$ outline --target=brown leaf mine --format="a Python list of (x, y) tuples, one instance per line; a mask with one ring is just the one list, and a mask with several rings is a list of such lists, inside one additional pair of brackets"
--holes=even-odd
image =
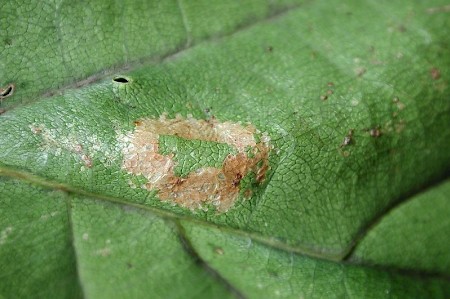
[[(126, 144), (123, 148), (123, 168), (131, 174), (144, 176), (147, 181), (143, 187), (148, 190), (157, 190), (159, 199), (175, 203), (186, 208), (195, 209), (211, 204), (220, 212), (226, 212), (231, 208), (238, 197), (240, 189), (240, 182), (248, 173), (253, 172), (256, 183), (260, 183), (265, 180), (266, 173), (269, 168), (268, 159), (270, 149), (269, 138), (265, 133), (260, 134), (260, 141), (256, 141), (255, 135), (259, 133), (254, 126), (249, 124), (245, 126), (238, 123), (226, 122), (220, 122), (214, 118), (207, 120), (197, 120), (190, 116), (184, 118), (178, 115), (173, 119), (168, 119), (164, 114), (158, 119), (142, 119), (135, 122), (135, 131), (122, 138)], [(159, 152), (159, 138), (163, 135), (172, 135), (189, 140), (199, 140), (227, 144), (236, 150), (232, 153), (229, 153), (223, 161), (221, 167), (201, 167), (191, 172), (185, 177), (177, 176), (174, 171), (177, 164), (175, 158), (176, 152), (164, 155)]]

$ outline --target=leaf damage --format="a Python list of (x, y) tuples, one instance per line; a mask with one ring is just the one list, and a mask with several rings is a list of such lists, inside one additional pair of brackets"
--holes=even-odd
[[(207, 120), (198, 120), (190, 116), (184, 118), (179, 114), (174, 119), (167, 118), (166, 114), (162, 114), (159, 119), (143, 119), (135, 122), (135, 130), (123, 137), (123, 163), (122, 167), (130, 174), (141, 175), (148, 180), (142, 187), (150, 191), (157, 189), (159, 200), (171, 202), (190, 209), (206, 209), (209, 204), (213, 205), (218, 212), (226, 212), (233, 206), (240, 192), (240, 181), (251, 172), (255, 174), (255, 183), (259, 184), (264, 181), (269, 167), (268, 159), (271, 148), (269, 136), (265, 133), (261, 134), (251, 123), (244, 126), (239, 123), (227, 122), (220, 122), (213, 117)], [(227, 144), (234, 148), (236, 152), (228, 154), (220, 167), (201, 167), (190, 173), (185, 177), (176, 176), (174, 169), (178, 163), (174, 160), (176, 152), (164, 155), (159, 152), (159, 139), (160, 135), (173, 135), (188, 140), (200, 140)], [(255, 138), (256, 134), (260, 135), (259, 142)]]

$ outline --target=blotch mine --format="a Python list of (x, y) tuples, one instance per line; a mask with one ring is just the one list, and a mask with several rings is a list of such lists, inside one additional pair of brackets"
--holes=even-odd
[[(165, 114), (156, 119), (142, 119), (134, 122), (135, 131), (123, 136), (123, 167), (129, 174), (140, 175), (144, 176), (148, 181), (142, 187), (150, 191), (157, 190), (159, 199), (173, 203), (191, 209), (205, 209), (209, 203), (216, 208), (218, 212), (226, 212), (233, 206), (239, 195), (241, 180), (251, 172), (255, 174), (255, 183), (260, 184), (265, 180), (269, 165), (268, 159), (271, 148), (269, 135), (261, 133), (257, 142), (254, 135), (259, 133), (252, 124), (243, 125), (239, 123), (227, 122), (221, 122), (214, 118), (206, 120), (198, 120), (190, 116), (184, 118), (179, 115), (172, 119), (167, 118)], [(201, 167), (183, 177), (177, 176), (174, 170), (178, 162), (174, 158), (176, 152), (161, 154), (159, 150), (159, 136), (172, 135), (188, 140), (199, 140), (227, 144), (235, 150), (226, 156), (220, 167)]]

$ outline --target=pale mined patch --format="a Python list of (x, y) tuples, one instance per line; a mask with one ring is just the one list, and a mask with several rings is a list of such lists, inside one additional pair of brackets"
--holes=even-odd
[[(258, 132), (254, 126), (249, 124), (245, 126), (238, 123), (226, 122), (220, 122), (214, 118), (207, 120), (198, 120), (189, 115), (186, 119), (178, 115), (173, 119), (168, 119), (164, 114), (158, 119), (144, 119), (135, 122), (136, 128), (133, 132), (120, 138), (126, 144), (123, 148), (123, 168), (131, 174), (144, 176), (148, 182), (142, 186), (148, 190), (158, 190), (158, 198), (192, 209), (201, 208), (210, 203), (214, 205), (219, 212), (225, 212), (233, 205), (239, 194), (239, 187), (241, 179), (250, 172), (255, 172), (257, 182), (263, 181), (268, 168), (269, 143), (270, 139), (265, 133), (261, 134), (261, 141), (257, 142), (254, 136)], [(159, 135), (174, 135), (182, 138), (208, 141), (228, 144), (236, 149), (237, 153), (228, 155), (224, 160), (221, 168), (209, 167), (202, 167), (184, 177), (175, 176), (174, 169), (177, 163), (174, 159), (175, 153), (163, 156), (159, 151)]]
[[(72, 133), (74, 132), (65, 133), (54, 128), (46, 128), (44, 124), (31, 123), (29, 127), (32, 133), (38, 136), (41, 140), (40, 149), (44, 152), (46, 158), (48, 153), (52, 153), (56, 156), (59, 156), (65, 152), (72, 153), (82, 164), (81, 170), (93, 167), (93, 157), (96, 156), (99, 161), (108, 168), (116, 158), (115, 152), (109, 149), (105, 143), (101, 141), (99, 137), (93, 134), (88, 134), (84, 132)], [(67, 130), (72, 131), (76, 130), (69, 129), (74, 125), (68, 124)]]

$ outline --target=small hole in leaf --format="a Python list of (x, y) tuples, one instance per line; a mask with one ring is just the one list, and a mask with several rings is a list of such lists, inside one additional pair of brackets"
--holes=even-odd
[(114, 83), (115, 82), (124, 84), (129, 83), (130, 80), (127, 78), (122, 76), (118, 76), (118, 77), (113, 78)]
[(12, 95), (14, 92), (15, 87), (14, 84), (9, 84), (8, 86), (4, 88), (0, 88), (0, 99), (3, 99)]

